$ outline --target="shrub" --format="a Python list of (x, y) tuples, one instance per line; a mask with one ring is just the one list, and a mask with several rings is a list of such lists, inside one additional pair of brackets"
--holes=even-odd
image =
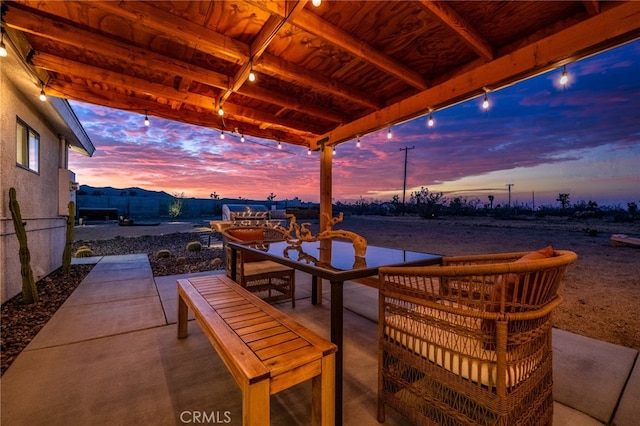
[(188, 243), (186, 247), (186, 250), (190, 252), (194, 252), (201, 251), (202, 247), (201, 243), (198, 241), (192, 241)]
[(220, 258), (216, 258), (211, 260), (211, 266), (216, 269), (218, 269), (222, 263), (222, 261)]

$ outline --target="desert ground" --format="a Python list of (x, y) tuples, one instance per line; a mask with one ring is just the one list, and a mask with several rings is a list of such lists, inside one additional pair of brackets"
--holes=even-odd
[[(614, 233), (640, 237), (640, 223), (616, 223), (602, 219), (579, 220), (565, 217), (507, 220), (484, 217), (452, 217), (427, 220), (415, 217), (349, 216), (333, 228), (350, 230), (364, 236), (369, 244), (449, 255), (537, 250), (551, 244), (556, 249), (572, 250), (578, 254), (578, 261), (569, 267), (561, 291), (564, 301), (554, 316), (555, 327), (608, 342), (640, 350), (640, 317), (637, 313), (640, 303), (640, 248), (612, 246), (610, 238)], [(111, 243), (127, 245), (122, 238), (150, 235), (169, 235), (173, 233), (192, 233), (207, 230), (208, 221), (163, 223), (159, 226), (121, 227), (114, 224), (76, 227), (76, 240), (107, 240)], [(311, 229), (317, 226), (317, 221), (312, 221)]]

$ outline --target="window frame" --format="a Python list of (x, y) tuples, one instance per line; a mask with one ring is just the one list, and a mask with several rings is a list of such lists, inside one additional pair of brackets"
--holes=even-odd
[(23, 169), (39, 175), (40, 173), (40, 134), (23, 120), (16, 116), (16, 166)]

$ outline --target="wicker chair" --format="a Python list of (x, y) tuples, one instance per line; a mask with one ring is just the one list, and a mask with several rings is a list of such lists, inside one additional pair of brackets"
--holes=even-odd
[[(293, 308), (295, 305), (295, 269), (268, 260), (264, 260), (254, 254), (238, 250), (236, 269), (237, 276), (236, 280), (240, 285), (269, 303), (287, 300), (291, 300)], [(284, 234), (276, 228), (259, 226), (237, 226), (225, 228), (220, 231), (226, 242), (230, 241), (251, 244), (255, 247), (268, 247), (269, 242), (280, 241), (284, 240)], [(226, 265), (227, 275), (230, 276), (231, 270), (231, 249), (225, 244)]]
[(393, 407), (416, 424), (425, 425), (479, 424), (484, 425), (518, 425), (551, 424), (553, 411), (552, 380), (552, 330), (551, 313), (562, 301), (557, 292), (567, 266), (577, 259), (576, 253), (568, 251), (555, 251), (549, 247), (538, 252), (445, 257), (441, 266), (380, 268), (378, 420), (384, 422), (386, 405)]

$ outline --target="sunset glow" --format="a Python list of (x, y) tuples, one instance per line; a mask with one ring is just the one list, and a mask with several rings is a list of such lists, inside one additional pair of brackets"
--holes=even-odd
[[(389, 201), (395, 195), (403, 196), (404, 147), (416, 146), (408, 153), (407, 194), (426, 186), (431, 192), (444, 192), (447, 197), (461, 196), (486, 202), (488, 195), (495, 195), (495, 204), (507, 202), (507, 183), (512, 183), (512, 202), (553, 205), (559, 193), (570, 193), (571, 202), (594, 200), (601, 206), (640, 202), (640, 44), (638, 41), (567, 66), (569, 81), (563, 87), (559, 82), (562, 68), (490, 94), (490, 108), (482, 109), (483, 96), (434, 113), (435, 126), (427, 126), (427, 116), (393, 127), (393, 139), (387, 139), (387, 129), (360, 138), (361, 148), (356, 147), (356, 140), (340, 145), (333, 161), (333, 201), (352, 202), (359, 199)], [(304, 201), (319, 201), (319, 153), (307, 154), (307, 149), (286, 144), (279, 150), (276, 142), (247, 137), (243, 144), (239, 134), (225, 132), (226, 139), (221, 140), (219, 130), (166, 121), (149, 114), (150, 126), (144, 126), (144, 112), (126, 112), (72, 101), (73, 108), (97, 149), (93, 159), (72, 153), (69, 164), (80, 183), (93, 186), (134, 187), (184, 194), (188, 197), (208, 198), (214, 191), (222, 198), (241, 198), (263, 200), (272, 192), (281, 200), (298, 197)]]

